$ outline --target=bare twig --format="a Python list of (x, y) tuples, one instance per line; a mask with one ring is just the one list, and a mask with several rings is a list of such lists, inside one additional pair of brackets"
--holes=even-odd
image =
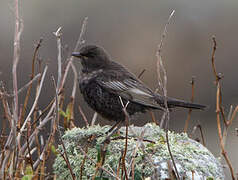
[(213, 44), (213, 48), (212, 55), (211, 59), (213, 72), (216, 79), (217, 94), (216, 95), (216, 109), (217, 125), (219, 138), (220, 144), (221, 152), (225, 159), (227, 164), (229, 167), (231, 175), (233, 180), (235, 180), (235, 177), (233, 168), (231, 163), (229, 159), (226, 151), (225, 150), (222, 134), (220, 118), (221, 108), (221, 86), (220, 84), (221, 76), (218, 74), (217, 73), (215, 65), (215, 52), (217, 48), (217, 44), (215, 36), (212, 37)]
[(125, 115), (126, 131), (125, 146), (123, 153), (122, 160), (123, 167), (125, 174), (125, 179), (128, 180), (128, 177), (126, 165), (126, 157), (128, 142), (128, 132), (129, 118), (129, 114), (128, 114), (126, 109), (129, 103), (129, 102), (128, 100), (125, 106), (123, 102), (123, 101), (120, 95), (119, 97), (122, 107), (122, 109)]
[(61, 53), (62, 55), (61, 50), (62, 50), (61, 43), (61, 38), (62, 34), (61, 31), (62, 27), (60, 27), (56, 30), (57, 31), (52, 33), (56, 36), (57, 40), (58, 57), (57, 60), (58, 58), (58, 73), (57, 88), (57, 94), (58, 92), (59, 87), (60, 85), (62, 72), (61, 68), (62, 70), (62, 62), (61, 55), (62, 57)]
[[(35, 72), (35, 64), (37, 53), (40, 47), (43, 40), (44, 39), (40, 39), (36, 46), (35, 50), (34, 51), (32, 62), (32, 66), (31, 81), (29, 82), (29, 86), (27, 90), (26, 96), (24, 101), (24, 105), (22, 110), (20, 118), (20, 122), (22, 122), (24, 118), (28, 102), (29, 99), (32, 86), (32, 84), (33, 80), (37, 77), (35, 76), (34, 78)], [(20, 91), (19, 89), (18, 94)]]
[[(175, 12), (175, 10), (173, 10), (168, 19), (166, 24), (165, 25), (164, 30), (162, 34), (161, 40), (156, 53), (157, 61), (157, 72), (159, 87), (160, 89), (161, 87), (162, 91), (168, 92), (162, 88), (164, 87), (165, 82), (162, 81), (161, 74), (161, 70), (162, 70), (164, 69), (160, 68), (162, 66), (163, 68), (163, 64), (162, 60), (158, 60), (161, 59), (162, 59), (162, 50), (164, 42), (165, 36), (166, 38), (167, 31), (167, 27), (170, 23), (170, 21), (172, 18)], [(159, 89), (158, 88), (154, 91), (157, 92)], [(163, 73), (166, 73), (164, 70)]]
[[(162, 34), (161, 40), (156, 53), (157, 61), (157, 72), (159, 88), (162, 90), (163, 94), (164, 108), (165, 106), (164, 113), (164, 114), (161, 120), (160, 127), (163, 127), (164, 125), (164, 120), (166, 120), (166, 126), (165, 124), (166, 129), (166, 133), (167, 147), (173, 164), (177, 178), (180, 179), (179, 174), (177, 169), (176, 164), (171, 151), (169, 141), (169, 136), (168, 132), (169, 124), (169, 110), (167, 102), (167, 76), (166, 71), (163, 64), (162, 57), (162, 50), (164, 42), (167, 32), (167, 27), (170, 23), (170, 21), (173, 16), (175, 12), (175, 10), (173, 10), (169, 17), (167, 22), (164, 28), (164, 30)], [(156, 92), (160, 89), (156, 89), (155, 92)], [(163, 75), (163, 79), (162, 80), (161, 75)]]
[[(188, 111), (187, 119), (186, 119), (184, 128), (184, 132), (187, 132), (189, 122), (191, 118), (192, 109), (191, 107)], [(191, 81), (192, 89), (191, 104), (194, 100), (194, 93), (195, 83), (195, 79), (193, 76)]]
[[(0, 100), (2, 101), (4, 112), (4, 118), (9, 121), (10, 132), (7, 138), (2, 140), (0, 145), (3, 150), (0, 154), (0, 179), (10, 178), (9, 179), (21, 178), (24, 171), (24, 166), (30, 164), (34, 172), (34, 178), (38, 178), (43, 179), (45, 175), (43, 175), (45, 172), (44, 167), (50, 152), (49, 145), (53, 143), (54, 139), (54, 135), (58, 126), (59, 112), (59, 103), (64, 102), (58, 97), (63, 97), (61, 91), (64, 87), (65, 80), (71, 66), (74, 74), (74, 81), (71, 98), (72, 107), (73, 106), (76, 93), (77, 81), (77, 73), (72, 61), (74, 57), (71, 57), (62, 76), (62, 58), (60, 36), (61, 38), (60, 27), (55, 33), (57, 38), (58, 58), (58, 78), (56, 92), (56, 96), (46, 108), (42, 112), (37, 106), (42, 89), (48, 67), (46, 66), (43, 72), (35, 75), (35, 67), (37, 55), (42, 39), (38, 43), (34, 49), (32, 61), (32, 69), (30, 81), (20, 89), (18, 89), (18, 84), (17, 69), (20, 57), (20, 39), (23, 28), (23, 23), (19, 16), (19, 0), (15, 0), (15, 6), (14, 10), (16, 19), (15, 22), (14, 53), (12, 70), (13, 80), (13, 94), (8, 94), (1, 85), (0, 90)], [(38, 139), (38, 134), (49, 121), (51, 122), (51, 130), (45, 143), (41, 135), (41, 145)], [(35, 99), (32, 104), (28, 113), (25, 118), (26, 111), (28, 104), (33, 82), (38, 79), (39, 79), (38, 83), (36, 87)], [(82, 39), (86, 29), (87, 18), (85, 18), (80, 35), (75, 48), (76, 49), (85, 42)], [(24, 100), (24, 104), (19, 106), (18, 96), (23, 90), (27, 89), (26, 95)], [(32, 154), (37, 150), (38, 154), (37, 160), (33, 162)], [(13, 97), (12, 107), (9, 107), (7, 97)], [(63, 156), (67, 159), (67, 154), (64, 147), (64, 152)], [(4, 134), (4, 130), (0, 132), (1, 139)], [(21, 141), (22, 137), (26, 138), (26, 141)], [(19, 131), (17, 131), (17, 126), (18, 124)]]
[[(83, 22), (82, 25), (80, 34), (75, 47), (74, 51), (78, 51), (77, 50), (81, 45), (85, 43), (85, 39), (84, 41), (83, 37), (86, 31), (86, 29), (88, 22), (88, 17), (85, 17)], [(72, 57), (73, 59), (73, 56)]]
[(88, 128), (89, 125), (88, 121), (83, 111), (79, 105), (78, 108), (81, 115), (82, 116), (85, 123)]
[[(75, 77), (74, 80), (74, 84), (72, 92), (72, 104), (73, 106), (75, 97), (76, 89), (76, 83), (77, 79), (76, 75), (77, 73), (72, 61), (73, 61), (74, 57), (72, 56), (71, 56), (68, 61), (63, 74), (62, 78), (59, 79), (61, 79), (60, 86), (59, 84), (57, 85), (58, 91), (59, 92), (61, 92), (63, 90), (65, 81), (69, 71), (69, 68), (72, 67)], [(74, 50), (75, 52), (79, 47), (79, 46), (83, 44), (85, 41), (84, 42), (83, 37), (86, 31), (86, 27), (88, 18), (86, 16), (83, 22), (80, 34), (75, 47)], [(59, 60), (58, 63), (60, 63)], [(60, 73), (59, 71), (58, 73)]]
[(27, 138), (26, 136), (27, 145), (28, 153), (30, 161), (30, 164), (33, 170), (33, 161), (31, 153), (31, 150), (29, 144), (29, 136), (31, 132), (31, 127), (29, 121), (27, 124)]
[[(173, 16), (175, 12), (175, 10), (173, 10), (168, 19), (166, 25), (165, 23), (164, 31), (163, 31), (160, 43), (156, 52), (157, 62), (157, 72), (159, 88), (158, 88), (154, 91), (156, 92), (160, 89), (161, 89), (163, 93), (164, 103), (166, 113), (169, 113), (167, 102), (167, 76), (166, 71), (163, 64), (162, 57), (162, 50), (164, 42), (164, 40), (167, 34), (167, 27), (170, 23), (170, 21)], [(164, 125), (164, 118), (162, 118), (160, 125), (160, 127), (163, 127)], [(163, 79), (162, 81), (161, 74), (163, 75)], [(166, 118), (169, 119), (169, 117)], [(168, 123), (169, 122), (165, 123), (168, 124)]]
[[(83, 39), (83, 37), (86, 31), (87, 21), (88, 23), (88, 17), (85, 17), (82, 25), (80, 34), (75, 47), (74, 50), (74, 51), (78, 51), (77, 50), (79, 47), (80, 46), (85, 42)], [(66, 66), (64, 74), (62, 78), (61, 85), (59, 89), (60, 89), (60, 92), (62, 88), (63, 88), (65, 80), (67, 76), (69, 67), (70, 67), (70, 65), (72, 62), (74, 58), (72, 55), (69, 60), (67, 65)]]
[(99, 113), (95, 112), (92, 119), (91, 124), (91, 126), (95, 125), (95, 124), (98, 114)]
[(21, 128), (17, 138), (19, 143), (20, 139), (22, 133), (25, 128), (27, 122), (29, 121), (32, 114), (38, 102), (38, 101), (41, 91), (44, 80), (48, 67), (49, 66), (46, 66), (42, 75), (42, 76), (39, 88), (36, 95), (35, 100), (29, 113)]
[(70, 99), (71, 106), (72, 108), (71, 107), (71, 111), (70, 115), (71, 113), (70, 122), (72, 125), (73, 127), (74, 125), (74, 121), (73, 123), (74, 117), (74, 107), (73, 109), (75, 102), (76, 89), (77, 85), (77, 72), (75, 67), (73, 63), (71, 63), (71, 67), (73, 71), (74, 75), (73, 87)]
[[(61, 156), (65, 161), (68, 168), (69, 168), (72, 179), (75, 180), (75, 175), (74, 175), (70, 164), (68, 159), (66, 155), (65, 156), (63, 152), (63, 155), (60, 151), (59, 153)], [(66, 151), (65, 146), (62, 144), (62, 146), (64, 150), (65, 153)]]
[(143, 69), (138, 76), (138, 79), (140, 79), (146, 70), (147, 69)]
[[(111, 172), (101, 166), (99, 167), (98, 168), (102, 170), (111, 176), (117, 179), (117, 180), (121, 180), (117, 177), (117, 175), (113, 173), (115, 172)], [(83, 155), (86, 156), (93, 164), (97, 165), (97, 161), (96, 163), (92, 158), (88, 156), (86, 152), (85, 152), (81, 146), (78, 146), (79, 150), (83, 153), (81, 154), (85, 154)]]
[[(223, 133), (222, 137), (223, 135), (223, 141), (225, 147), (226, 144), (226, 139), (227, 139), (229, 124), (228, 127), (226, 124), (225, 126), (223, 129)], [(233, 110), (233, 106), (231, 104), (230, 109), (227, 119), (228, 119), (226, 122), (225, 120), (225, 125), (227, 121), (228, 123), (228, 120), (230, 120), (232, 115)], [(220, 159), (222, 156), (222, 150), (220, 153)]]
[[(156, 124), (158, 125), (158, 122), (157, 122), (153, 111), (150, 110), (149, 112), (151, 116), (152, 121)], [(147, 69), (143, 69), (138, 76), (139, 80), (140, 79), (146, 70)]]
[[(31, 87), (31, 85), (34, 81), (38, 80), (41, 74), (39, 72), (35, 77), (22, 87), (18, 90), (18, 95), (24, 91), (28, 86), (28, 89), (30, 85)], [(3, 96), (9, 97), (10, 98), (15, 96), (15, 94), (12, 94), (4, 93), (0, 91), (0, 95)], [(22, 113), (21, 111), (20, 113)]]
[[(18, 90), (18, 94), (19, 94), (24, 91), (28, 86), (28, 89), (31, 85), (32, 87), (32, 83), (37, 80), (38, 80), (41, 75), (39, 72), (35, 77), (32, 78), (34, 79), (32, 79), (26, 84)], [(14, 94), (10, 95), (11, 97), (16, 95)]]
[[(64, 143), (62, 139), (62, 138), (59, 128), (57, 127), (59, 134), (59, 138), (61, 142), (62, 148), (63, 146), (63, 151), (64, 151), (63, 153), (59, 152), (61, 156), (62, 156), (66, 163), (68, 168), (69, 168), (72, 179), (75, 180), (75, 176), (71, 167), (68, 157)], [(56, 85), (53, 75), (52, 78), (55, 89), (55, 93), (56, 105), (55, 113), (56, 115), (55, 122), (58, 122), (59, 115), (58, 108), (59, 110), (58, 94)], [(57, 128), (55, 127), (59, 124), (53, 124), (52, 128)], [(52, 130), (53, 135), (55, 131), (56, 130)]]
[(235, 118), (238, 112), (238, 105), (237, 105), (231, 116), (230, 120), (229, 118), (226, 125), (228, 126), (231, 125), (231, 124)]
[(16, 130), (19, 117), (18, 119), (18, 96), (17, 92), (18, 92), (17, 72), (17, 68), (20, 57), (20, 40), (23, 29), (24, 28), (23, 21), (24, 20), (20, 19), (19, 12), (19, 1), (17, 0), (15, 0), (15, 27), (14, 44), (13, 67), (12, 65), (13, 84), (13, 88), (15, 96), (14, 97), (14, 101), (13, 116), (11, 129), (13, 130), (13, 140), (14, 150), (13, 159), (12, 163), (14, 167), (13, 166), (13, 171), (11, 175), (13, 177), (16, 171), (16, 166), (18, 159), (17, 138), (16, 140), (17, 132)]
[(14, 99), (14, 107), (16, 114), (17, 116), (18, 114), (18, 97), (17, 90), (18, 92), (17, 83), (17, 67), (20, 57), (20, 39), (23, 29), (23, 22), (21, 18), (20, 20), (19, 13), (19, 0), (15, 0), (15, 29), (14, 44), (14, 48), (13, 65), (12, 69), (13, 79), (13, 87), (15, 96)]
[[(134, 179), (135, 174), (134, 170), (135, 172), (135, 160), (137, 153), (137, 152), (139, 148), (141, 143), (142, 145), (143, 141), (144, 138), (143, 138), (146, 128), (142, 128), (144, 129), (142, 130), (140, 135), (137, 139), (136, 137), (137, 143), (136, 141), (136, 146), (133, 151), (132, 156), (131, 162), (129, 163), (128, 174), (131, 174), (132, 180)], [(131, 129), (130, 127), (130, 131), (133, 133), (132, 127)]]
[(205, 141), (204, 135), (202, 130), (202, 126), (199, 124), (195, 126), (194, 127), (192, 133), (193, 134), (195, 134), (195, 132), (198, 128), (199, 129), (202, 141), (203, 146), (206, 146)]
[(215, 54), (217, 47), (217, 43), (215, 37), (215, 36), (212, 37), (213, 45), (213, 49), (211, 59), (213, 72), (215, 76), (216, 80), (216, 82), (217, 84), (220, 78), (216, 70), (215, 63)]
[[(56, 36), (57, 40), (58, 58), (57, 56), (58, 62), (58, 75), (57, 84), (55, 88), (56, 88), (55, 102), (56, 104), (55, 110), (56, 116), (55, 123), (56, 123), (55, 125), (52, 121), (52, 128), (57, 128), (59, 130), (58, 128), (59, 124), (59, 112), (58, 114), (59, 106), (59, 102), (58, 97), (59, 99), (58, 95), (60, 91), (59, 91), (61, 79), (62, 73), (62, 56), (61, 49), (62, 51), (61, 38), (62, 34), (61, 31), (62, 27), (59, 27), (56, 32), (54, 32), (52, 33)], [(53, 77), (54, 76), (52, 76), (54, 87), (55, 85), (55, 81)], [(53, 131), (54, 133), (54, 130)]]
[[(56, 102), (52, 105), (50, 110), (44, 119), (35, 129), (29, 139), (30, 139), (30, 143), (33, 143), (35, 136), (42, 127), (50, 120), (51, 120), (51, 130), (48, 138), (39, 157), (37, 159), (33, 165), (33, 170), (34, 170), (39, 166), (40, 162), (41, 162), (45, 163), (46, 157), (46, 153), (50, 153), (49, 149), (49, 145), (51, 144), (55, 134), (58, 123), (57, 125), (56, 123), (59, 117), (58, 112), (58, 98), (55, 99)], [(21, 150), (22, 151), (24, 152), (25, 145), (24, 145)], [(52, 116), (52, 114), (55, 110), (55, 112)], [(54, 85), (56, 88), (55, 82)]]
[(32, 124), (32, 126), (36, 124), (46, 113), (49, 109), (51, 106), (52, 108), (53, 103), (54, 105), (55, 99), (54, 99), (52, 100), (51, 101), (46, 107), (46, 108), (43, 109), (41, 113), (38, 117)]
[(54, 117), (51, 125), (51, 131), (54, 132), (55, 132), (56, 129), (60, 130), (59, 129), (59, 122), (58, 124), (59, 120), (59, 111), (58, 113), (59, 109), (59, 102), (57, 90), (57, 86), (55, 80), (53, 76), (51, 76), (55, 90), (55, 105), (56, 103), (55, 108), (55, 119)]
[[(12, 117), (11, 113), (12, 114), (10, 110), (8, 102), (5, 96), (3, 95), (1, 99), (2, 99), (2, 103), (4, 111), (4, 115), (9, 122), (9, 123), (11, 127), (11, 121)], [(4, 88), (0, 91), (4, 91), (1, 93), (6, 94), (4, 87), (1, 88)]]
[(152, 121), (156, 124), (159, 125), (158, 122), (157, 122), (153, 111), (150, 110), (149, 112), (151, 116)]
[[(85, 155), (80, 166), (80, 180), (82, 180), (84, 167), (85, 163), (87, 157)], [(86, 149), (85, 153), (87, 153), (88, 149), (88, 147), (86, 147)]]
[[(49, 105), (43, 111), (41, 115), (37, 119), (34, 123), (36, 123), (46, 112), (49, 108), (49, 110), (47, 114), (41, 122), (35, 129), (32, 133), (32, 134), (29, 138), (30, 144), (32, 144), (34, 142), (36, 134), (44, 127), (47, 122), (53, 118), (52, 116), (51, 116), (56, 106), (55, 99), (53, 99)], [(74, 57), (71, 57), (66, 66), (63, 76), (62, 76), (60, 85), (59, 90), (58, 92), (60, 93), (64, 86), (65, 81), (68, 74), (69, 68), (71, 65), (73, 58)], [(42, 152), (38, 159), (36, 161), (33, 166), (35, 170), (36, 166), (37, 167), (41, 160), (43, 160), (45, 156), (44, 154), (46, 151), (47, 150), (46, 145), (50, 143), (52, 137), (52, 133), (51, 132), (50, 136), (46, 142)], [(80, 35), (78, 41), (77, 45), (76, 45), (75, 49), (77, 49), (79, 45), (83, 43), (82, 40), (86, 27), (87, 20), (88, 19), (84, 20)], [(24, 153), (26, 149), (26, 142), (22, 147), (20, 151), (22, 153)]]
[(73, 82), (73, 87), (71, 95), (71, 97), (75, 98), (77, 83), (77, 71), (74, 65), (75, 64), (71, 64), (71, 67), (73, 71), (74, 75), (74, 82), (73, 80), (74, 84)]

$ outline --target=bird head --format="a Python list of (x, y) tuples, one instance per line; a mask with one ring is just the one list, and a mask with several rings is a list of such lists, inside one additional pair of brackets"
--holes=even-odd
[(87, 46), (83, 46), (79, 51), (80, 52), (74, 52), (73, 51), (72, 56), (79, 58), (84, 69), (91, 71), (104, 68), (105, 67), (109, 64), (110, 60), (110, 58), (109, 56), (103, 48), (95, 45), (85, 45)]

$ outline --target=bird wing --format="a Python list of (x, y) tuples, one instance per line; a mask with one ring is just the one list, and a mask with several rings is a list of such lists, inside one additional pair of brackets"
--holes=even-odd
[(145, 85), (138, 79), (132, 74), (127, 72), (125, 74), (125, 72), (122, 74), (112, 74), (112, 72), (110, 76), (103, 76), (103, 78), (97, 77), (98, 81), (97, 82), (106, 90), (107, 90), (112, 93), (116, 94), (129, 101), (134, 102), (153, 108), (160, 109), (162, 110), (161, 106), (155, 101), (155, 97), (153, 92)]

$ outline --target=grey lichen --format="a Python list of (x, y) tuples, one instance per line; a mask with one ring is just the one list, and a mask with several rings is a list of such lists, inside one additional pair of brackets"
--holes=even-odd
[[(158, 126), (150, 123), (142, 127), (129, 126), (129, 131), (128, 146), (126, 156), (126, 161), (127, 173), (131, 176), (132, 166), (133, 163), (135, 179), (140, 179), (148, 177), (152, 179), (164, 179), (169, 178), (168, 167), (169, 163), (172, 167), (171, 158), (168, 152), (166, 143), (165, 132)], [(177, 134), (173, 132), (169, 132), (169, 140), (172, 153), (176, 163), (180, 176), (186, 179), (192, 179), (193, 175), (195, 180), (206, 179), (209, 177), (216, 179), (224, 179), (224, 174), (220, 163), (212, 154), (212, 153), (199, 143), (191, 139), (185, 134)], [(111, 126), (106, 126), (102, 127), (98, 125), (87, 128), (75, 128), (66, 132), (63, 139), (71, 167), (77, 179), (79, 179), (81, 174), (82, 179), (90, 179), (95, 175), (96, 169), (96, 163), (100, 157), (100, 148), (106, 136), (105, 133)], [(107, 147), (107, 151), (103, 167), (116, 176), (118, 171), (121, 178), (121, 171), (122, 165), (118, 168), (119, 164), (125, 145), (125, 128), (120, 128), (121, 136), (112, 136), (111, 141)], [(63, 158), (59, 154), (54, 163), (54, 171), (57, 176), (57, 179), (71, 179), (70, 171)], [(96, 176), (100, 176), (106, 179), (115, 179), (104, 171), (99, 171)], [(59, 146), (58, 151), (63, 152), (63, 148)], [(87, 158), (82, 151), (82, 148), (87, 154)]]

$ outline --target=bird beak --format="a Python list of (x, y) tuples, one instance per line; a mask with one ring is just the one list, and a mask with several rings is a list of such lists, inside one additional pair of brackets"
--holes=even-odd
[(82, 58), (83, 57), (80, 52), (74, 52), (70, 55), (78, 58)]

